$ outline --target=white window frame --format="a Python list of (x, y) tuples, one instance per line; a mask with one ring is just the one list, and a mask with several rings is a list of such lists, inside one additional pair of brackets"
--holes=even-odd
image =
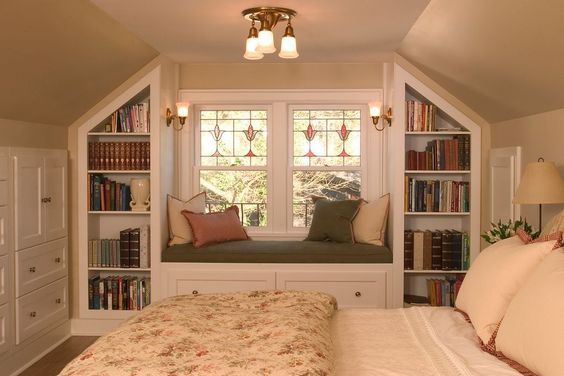
[[(362, 196), (368, 200), (374, 200), (386, 191), (388, 171), (384, 162), (387, 151), (388, 128), (383, 132), (376, 131), (369, 116), (368, 103), (374, 101), (384, 102), (382, 89), (334, 90), (179, 90), (177, 100), (191, 103), (191, 110), (185, 126), (177, 136), (177, 165), (176, 163), (178, 193), (182, 199), (188, 199), (199, 192), (199, 181), (195, 183), (196, 169), (196, 161), (199, 165), (199, 143), (196, 139), (198, 113), (195, 108), (218, 107), (227, 108), (231, 106), (240, 108), (252, 106), (270, 106), (272, 112), (268, 116), (268, 146), (268, 193), (267, 204), (268, 226), (261, 228), (256, 227), (248, 228), (249, 235), (257, 239), (303, 239), (308, 230), (307, 228), (294, 228), (292, 220), (292, 188), (291, 173), (294, 169), (292, 159), (293, 154), (292, 123), (289, 119), (291, 115), (290, 108), (297, 106), (318, 107), (346, 107), (359, 106), (362, 112), (361, 127), (361, 152)], [(340, 170), (330, 166), (329, 170)]]

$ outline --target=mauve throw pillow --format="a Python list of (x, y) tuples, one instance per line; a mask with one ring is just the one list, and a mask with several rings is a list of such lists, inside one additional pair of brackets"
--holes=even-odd
[(305, 240), (316, 241), (324, 241), (328, 240), (337, 242), (350, 243), (354, 242), (352, 227), (352, 221), (359, 210), (360, 200), (352, 200), (332, 201), (325, 199), (314, 199), (315, 207), (311, 225), (308, 236)]
[(231, 241), (242, 240), (247, 240), (248, 236), (240, 221), (238, 214), (239, 210), (237, 206), (232, 206), (223, 212), (209, 213), (210, 214), (195, 213), (185, 210), (181, 212), (186, 218), (192, 230), (193, 240), (194, 247), (198, 248), (207, 245)]

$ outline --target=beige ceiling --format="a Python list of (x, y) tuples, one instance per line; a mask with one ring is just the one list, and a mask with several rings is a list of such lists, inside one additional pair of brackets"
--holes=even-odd
[[(228, 63), (243, 62), (244, 43), (250, 24), (241, 15), (242, 10), (260, 5), (289, 7), (299, 12), (293, 23), (301, 57), (294, 62), (376, 62), (390, 57), (428, 3), (428, 0), (306, 0), (274, 0), (258, 2), (254, 0), (215, 0), (211, 1), (181, 0), (91, 0), (98, 6), (159, 51), (179, 62), (202, 63)], [(282, 37), (285, 25), (279, 25), (275, 28), (276, 42)], [(280, 58), (271, 54), (260, 62), (281, 62)]]
[(564, 107), (564, 0), (432, 0), (401, 44), (399, 53), (481, 115), (491, 123)]
[(24, 121), (67, 126), (159, 53), (86, 0), (17, 0), (13, 1), (3, 0), (0, 4), (0, 44), (1, 48), (0, 67), (0, 118), (15, 119)]

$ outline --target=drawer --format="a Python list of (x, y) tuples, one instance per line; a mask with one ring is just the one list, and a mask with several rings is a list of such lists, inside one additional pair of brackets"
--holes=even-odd
[(58, 240), (16, 252), (16, 297), (21, 296), (67, 275), (67, 239), (63, 238)]
[(211, 271), (200, 271), (172, 270), (168, 273), (167, 296), (206, 293), (231, 292), (273, 289), (275, 288), (275, 272), (250, 271), (235, 271), (229, 270), (221, 271), (215, 270)]
[(0, 306), (8, 301), (9, 297), (8, 283), (10, 283), (11, 279), (10, 274), (9, 259), (7, 255), (0, 257)]
[(10, 248), (10, 237), (11, 232), (8, 226), (10, 222), (9, 219), (9, 211), (7, 206), (2, 206), (4, 207), (0, 207), (0, 255), (7, 254)]
[(8, 203), (9, 198), (8, 195), (8, 181), (4, 180), (0, 180), (0, 206), (6, 206)]
[(52, 325), (63, 321), (68, 318), (68, 281), (66, 277), (60, 280), (48, 285), (20, 298), (16, 299), (16, 344), (19, 344), (42, 330), (47, 328)]
[(9, 157), (4, 153), (0, 150), (0, 180), (8, 180), (9, 176)]
[(339, 272), (305, 271), (295, 271), (291, 272), (277, 272), (277, 277), (276, 288), (287, 290), (316, 291), (328, 293), (334, 296), (337, 300), (339, 308), (356, 307), (386, 308), (386, 271), (360, 272)]
[(12, 341), (12, 330), (13, 326), (11, 323), (11, 311), (9, 308), (8, 304), (3, 304), (5, 305), (0, 306), (0, 355), (8, 351), (10, 348)]

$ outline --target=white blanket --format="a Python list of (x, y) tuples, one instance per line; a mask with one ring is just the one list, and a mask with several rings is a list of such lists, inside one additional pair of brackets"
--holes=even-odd
[(361, 376), (365, 375), (390, 376), (469, 376), (519, 376), (520, 374), (499, 360), (481, 350), (474, 330), (459, 313), (454, 312), (452, 308), (424, 307), (416, 307), (407, 309), (382, 310), (372, 309), (347, 309), (338, 311), (332, 322), (332, 334), (336, 355), (336, 376)]

